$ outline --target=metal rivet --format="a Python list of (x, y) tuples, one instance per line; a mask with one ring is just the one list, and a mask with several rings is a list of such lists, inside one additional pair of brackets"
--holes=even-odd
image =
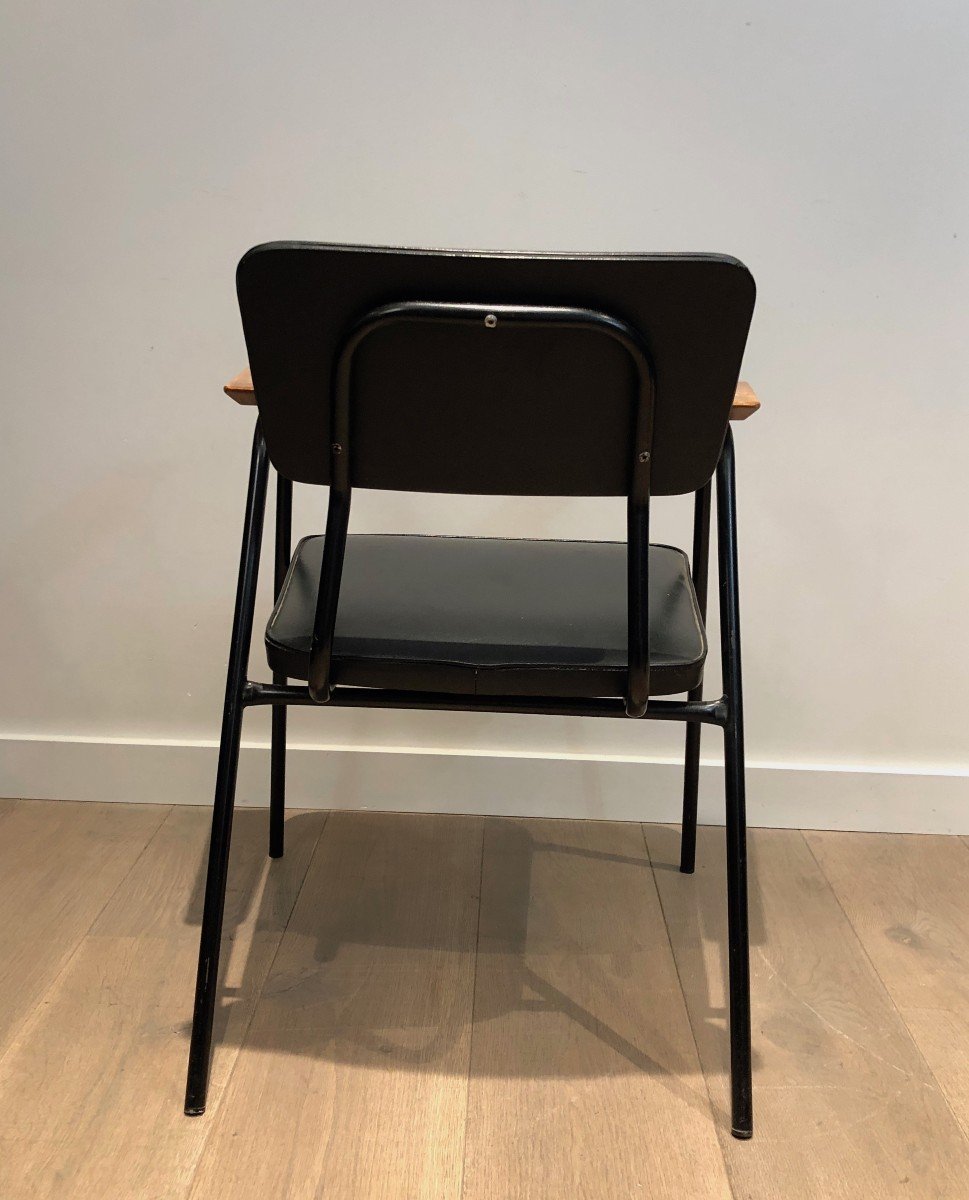
[(334, 455), (338, 455), (342, 453), (342, 445), (338, 443), (333, 443), (331, 446), (331, 450)]
[(484, 319), (485, 326), (489, 328), (495, 328), (497, 324), (497, 316), (494, 314), (488, 314)]
[(650, 459), (650, 455), (649, 451), (644, 450), (638, 455), (639, 462), (644, 463), (648, 462)]

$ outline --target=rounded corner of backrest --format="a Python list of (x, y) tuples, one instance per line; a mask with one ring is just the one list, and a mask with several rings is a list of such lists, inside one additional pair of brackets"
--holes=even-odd
[(757, 286), (755, 278), (751, 269), (743, 260), (731, 255), (723, 255), (723, 260), (732, 270), (735, 274), (736, 279), (740, 281), (743, 287), (750, 311), (752, 312), (756, 303), (757, 291)]
[(241, 257), (236, 265), (235, 276), (237, 294), (241, 296), (243, 290), (250, 280), (259, 279), (262, 270), (277, 253), (291, 243), (275, 241), (256, 244), (248, 249)]

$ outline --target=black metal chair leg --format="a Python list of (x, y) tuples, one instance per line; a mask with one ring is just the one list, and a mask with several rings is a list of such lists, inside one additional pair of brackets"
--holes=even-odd
[[(284, 851), (285, 791), (287, 715), (286, 706), (275, 706), (272, 714), (269, 855), (273, 858), (282, 858)], [(274, 596), (278, 600), (289, 565), (291, 549), (292, 501), (292, 481), (276, 474), (276, 506)], [(288, 676), (274, 672), (272, 683), (285, 686), (288, 682)]]
[(752, 1080), (749, 949), (743, 712), (738, 583), (735, 474), (732, 434), (728, 431), (717, 475), (718, 551), (719, 565), (722, 672), (727, 709), (725, 740), (726, 839), (727, 876), (732, 1132), (735, 1137), (748, 1140), (752, 1135)]
[[(693, 874), (695, 865), (701, 725), (687, 724), (686, 734), (680, 872)], [(706, 619), (711, 497), (711, 483), (707, 482), (695, 495), (692, 568), (694, 588), (702, 622)], [(690, 701), (702, 700), (702, 683), (687, 694)]]
[[(271, 858), (281, 858), (284, 853), (285, 791), (286, 746), (286, 722), (287, 710), (284, 705), (273, 707), (272, 718), (271, 750), (270, 822), (269, 827), (269, 854)], [(273, 682), (277, 684), (287, 684), (287, 677), (274, 674)]]
[(752, 1074), (746, 833), (745, 824), (745, 796), (742, 739), (734, 721), (725, 730), (726, 807), (729, 969), (732, 1132), (735, 1137), (745, 1139), (752, 1137)]
[(265, 443), (257, 423), (253, 447), (239, 575), (235, 605), (210, 842), (184, 1113), (193, 1117), (205, 1110), (218, 982), (218, 972), (234, 802), (244, 706), (243, 697), (249, 656), (268, 472)]
[[(681, 833), (681, 853), (679, 869), (681, 873), (693, 873), (695, 869), (698, 799), (699, 763), (701, 729), (700, 724), (687, 724), (685, 744), (685, 756), (683, 806)], [(688, 698), (692, 700), (701, 698), (690, 691)]]

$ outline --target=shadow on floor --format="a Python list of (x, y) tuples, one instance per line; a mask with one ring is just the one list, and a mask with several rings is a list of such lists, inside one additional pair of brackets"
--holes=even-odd
[[(698, 832), (696, 874), (684, 877), (678, 870), (680, 843), (679, 828), (667, 825), (645, 825), (646, 840), (668, 923), (675, 930), (670, 939), (676, 949), (677, 969), (688, 1003), (691, 1022), (708, 1074), (729, 1075), (728, 976), (725, 830), (721, 827), (701, 827)], [(748, 902), (751, 961), (755, 959), (756, 949), (767, 944), (764, 908), (758, 868), (759, 849), (756, 837), (748, 837)], [(760, 1061), (756, 1024), (753, 1029), (752, 1061), (755, 1074)], [(728, 1115), (720, 1112), (724, 1124), (729, 1125)]]
[[(236, 1022), (230, 1028), (252, 1048), (383, 1069), (467, 1070), (467, 1052), (455, 1056), (473, 1022), (476, 1037), (475, 1074), (576, 1078), (645, 1071), (663, 1076), (666, 1087), (695, 1106), (701, 1103), (696, 1087), (679, 1082), (697, 1069), (688, 1037), (666, 1037), (679, 1018), (667, 1010), (681, 1002), (668, 966), (655, 986), (643, 966), (644, 951), (663, 944), (625, 909), (631, 897), (659, 919), (653, 872), (672, 874), (657, 880), (668, 923), (676, 923), (677, 972), (689, 995), (691, 1018), (716, 1028), (720, 1059), (713, 1069), (727, 1072), (726, 1012), (709, 997), (726, 995), (725, 888), (722, 830), (701, 831), (697, 877), (681, 876), (676, 870), (680, 833), (669, 826), (647, 826), (641, 854), (598, 849), (572, 835), (572, 822), (534, 822), (509, 819), (340, 812), (328, 817), (254, 1019), (244, 1034)], [(233, 854), (222, 951), (250, 912), (268, 861), (258, 852)], [(241, 986), (221, 990), (214, 1050), (226, 1039), (229, 1007), (261, 990), (246, 961)], [(265, 842), (268, 820), (265, 810), (237, 810), (232, 846)], [(321, 813), (296, 813), (286, 821), (287, 851), (320, 837)], [(278, 931), (280, 906), (272, 883), (283, 864), (270, 863), (255, 928)], [(764, 940), (755, 852), (751, 855), (750, 903), (752, 946)], [(185, 921), (200, 924), (206, 864), (203, 852)], [(514, 1037), (490, 1038), (485, 1026), (514, 1014)], [(479, 913), (479, 882), (486, 867), (492, 880)], [(707, 961), (719, 962), (720, 979), (707, 978)], [(705, 872), (719, 876), (720, 887), (702, 886)], [(703, 957), (702, 942), (715, 942), (717, 953)]]

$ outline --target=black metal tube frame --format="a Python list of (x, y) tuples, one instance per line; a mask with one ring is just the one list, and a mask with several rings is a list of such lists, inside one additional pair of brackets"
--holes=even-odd
[(731, 1062), (732, 1134), (744, 1140), (752, 1136), (752, 1103), (749, 952), (744, 737), (740, 633), (735, 462), (732, 431), (728, 428), (716, 476), (720, 622), (722, 677), (727, 718), (724, 728), (728, 925), (729, 1027)]
[[(269, 853), (272, 858), (282, 857), (284, 850), (285, 786), (287, 721), (285, 705), (272, 709), (271, 749), (270, 827)], [(278, 601), (289, 566), (291, 549), (292, 505), (292, 481), (276, 473), (276, 508), (274, 586), (274, 600)], [(273, 674), (273, 683), (278, 686), (287, 686), (287, 676), (277, 672)]]
[[(732, 431), (728, 428), (716, 474), (718, 559), (723, 695), (716, 701), (703, 701), (698, 686), (685, 701), (654, 700), (648, 704), (648, 661), (646, 641), (630, 637), (630, 684), (626, 700), (604, 698), (596, 700), (518, 696), (475, 696), (330, 686), (329, 672), (339, 579), (318, 608), (313, 653), (317, 697), (275, 675), (272, 685), (247, 679), (268, 475), (266, 448), (258, 421), (255, 429), (228, 668), (204, 904), (185, 1105), (186, 1115), (204, 1112), (210, 1066), (219, 959), (242, 718), (246, 707), (266, 705), (273, 707), (273, 727), (270, 854), (282, 853), (285, 756), (285, 707), (325, 703), (334, 707), (376, 707), (536, 713), (684, 721), (688, 725), (684, 799), (684, 829), (681, 869), (692, 869), (695, 850), (696, 798), (700, 725), (715, 724), (724, 730), (732, 1133), (740, 1139), (752, 1136), (751, 1061), (746, 833), (735, 467)], [(648, 425), (637, 428), (638, 491), (631, 489), (629, 508), (630, 554), (630, 611), (646, 616), (645, 566), (648, 554), (648, 472), (651, 432), (653, 380), (645, 353), (646, 374), (640, 373), (641, 394), (647, 397)], [(332, 447), (334, 464), (343, 457), (331, 496), (324, 561), (341, 568), (349, 505), (349, 476), (341, 442)], [(711, 488), (709, 483), (695, 495), (693, 579), (701, 611), (705, 616)], [(277, 476), (275, 580), (277, 597), (288, 564), (291, 536), (291, 484)], [(461, 320), (496, 316), (505, 309), (448, 305), (461, 308)], [(349, 413), (345, 403), (334, 436), (346, 439)], [(555, 310), (564, 324), (588, 310)], [(643, 566), (641, 590), (633, 587), (634, 567)], [(350, 355), (340, 360), (349, 380)]]
[(336, 361), (333, 391), (333, 414), (329, 500), (309, 672), (309, 693), (315, 703), (325, 704), (331, 701), (332, 685), (330, 675), (334, 635), (351, 503), (350, 403), (354, 355), (365, 340), (379, 330), (398, 323), (448, 323), (483, 329), (485, 337), (500, 325), (531, 328), (581, 329), (605, 335), (622, 345), (631, 360), (636, 375), (636, 401), (627, 513), (627, 574), (628, 672), (625, 711), (631, 718), (645, 715), (649, 693), (648, 610), (649, 505), (655, 377), (649, 351), (637, 331), (617, 318), (590, 308), (559, 306), (507, 305), (407, 301), (382, 306), (365, 314), (347, 334)]
[(258, 421), (254, 435), (239, 572), (232, 630), (204, 900), (185, 1105), (186, 1115), (199, 1115), (204, 1112), (210, 1065), (211, 1045), (218, 981), (218, 970), (232, 822), (244, 706), (243, 699), (251, 640), (268, 477), (268, 454)]
[[(699, 725), (692, 723), (686, 729), (680, 872), (693, 873), (695, 866), (700, 744), (701, 732)], [(706, 626), (709, 554), (709, 540), (712, 480), (695, 493), (692, 565), (692, 578), (702, 624)], [(700, 683), (688, 693), (688, 701), (692, 703), (701, 701), (703, 690), (702, 677)]]
[[(619, 717), (628, 715), (625, 702), (619, 699), (549, 698), (520, 695), (505, 696), (469, 695), (441, 692), (424, 692), (360, 687), (333, 687), (325, 707), (352, 707), (495, 712), (508, 712), (537, 715)], [(653, 699), (639, 719), (725, 725), (728, 720), (724, 700), (692, 702), (669, 701)], [(246, 706), (319, 706), (304, 687), (282, 686), (251, 681), (244, 688), (242, 703)]]

